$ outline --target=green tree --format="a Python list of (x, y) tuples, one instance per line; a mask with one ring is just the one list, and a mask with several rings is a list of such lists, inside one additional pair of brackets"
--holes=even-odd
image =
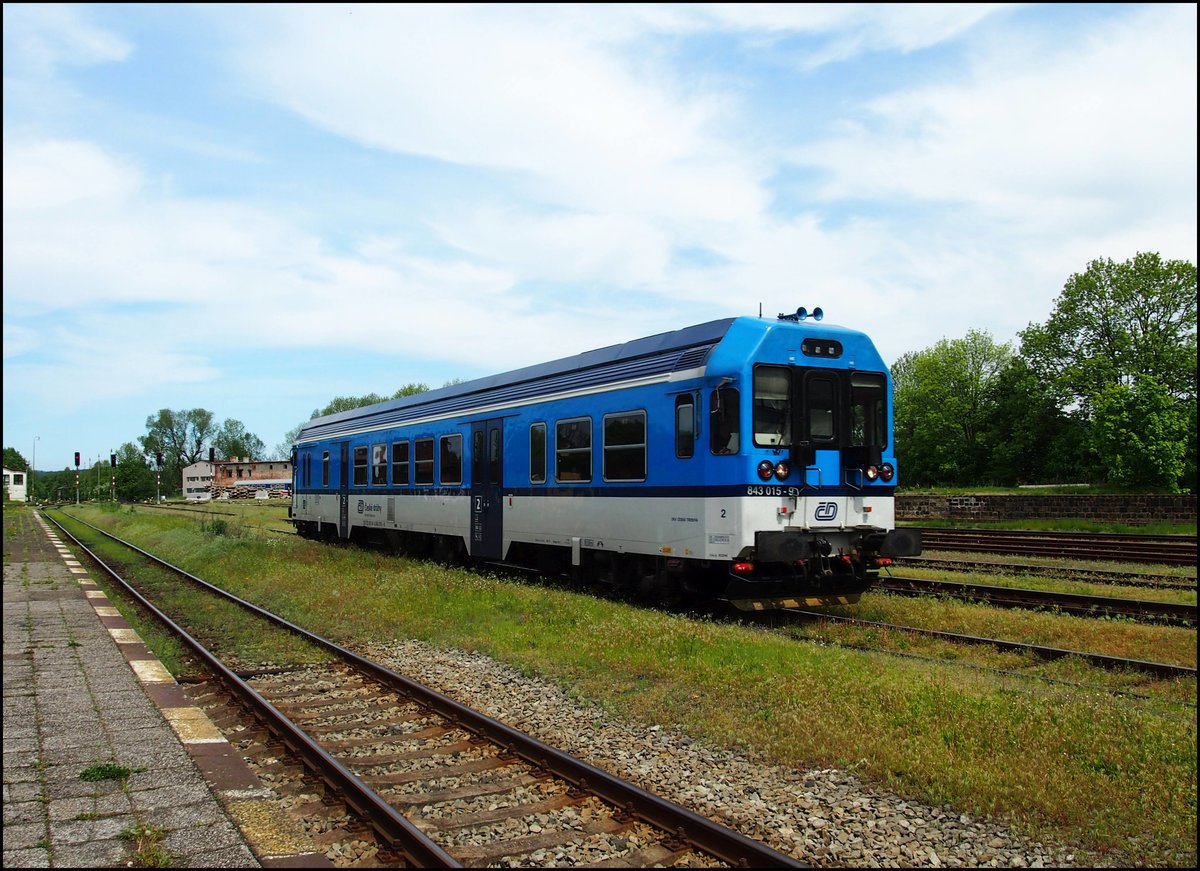
[(29, 471), (29, 463), (18, 450), (6, 446), (3, 450), (3, 467), (15, 471)]
[(387, 401), (428, 392), (430, 388), (426, 384), (414, 382), (406, 384), (399, 388), (389, 397), (384, 397), (374, 393), (370, 393), (362, 396), (350, 396), (336, 397), (324, 407), (313, 411), (309, 420)]
[(123, 502), (142, 501), (154, 498), (156, 491), (155, 472), (148, 463), (142, 449), (130, 442), (126, 442), (117, 451), (117, 465), (114, 471), (116, 495), (118, 500)]
[(198, 461), (206, 446), (210, 445), (215, 432), (213, 413), (205, 409), (173, 410), (163, 408), (155, 415), (148, 416), (145, 423), (147, 434), (138, 438), (145, 458), (156, 458), (156, 454), (162, 453), (164, 458), (162, 474), (165, 494), (175, 494), (179, 492), (183, 468)]
[(991, 414), (990, 405), (994, 382), (1012, 357), (1009, 347), (995, 342), (987, 332), (971, 330), (964, 339), (941, 340), (932, 348), (904, 355), (892, 366), (897, 452), (902, 479), (906, 483), (920, 485), (974, 483), (986, 464), (986, 440), (982, 437)]
[(1086, 421), (1080, 415), (1067, 413), (1060, 409), (1052, 391), (1030, 368), (1024, 359), (1014, 356), (991, 382), (980, 437), (985, 458), (979, 481), (1011, 486), (1027, 482), (1085, 483), (1100, 480), (1087, 439)]
[(1178, 260), (1163, 261), (1158, 253), (1141, 253), (1121, 264), (1105, 258), (1090, 262), (1085, 272), (1072, 275), (1056, 301), (1053, 312), (1045, 324), (1031, 325), (1021, 333), (1021, 353), (1036, 373), (1057, 388), (1064, 407), (1074, 402), (1087, 409), (1104, 388), (1115, 385), (1133, 386), (1139, 378), (1150, 377), (1176, 399), (1196, 400), (1197, 304), (1197, 272), (1194, 264)]
[(1106, 385), (1093, 396), (1094, 420), (1091, 432), (1094, 445), (1111, 483), (1127, 486), (1162, 488), (1177, 491), (1184, 474), (1189, 418), (1184, 408), (1153, 377), (1141, 377), (1132, 387), (1122, 384)]
[(265, 451), (265, 444), (255, 435), (247, 431), (244, 425), (239, 421), (227, 418), (212, 440), (212, 444), (218, 458), (248, 457), (252, 460), (263, 459)]
[(1076, 410), (1088, 421), (1090, 446), (1103, 453), (1097, 464), (1113, 483), (1194, 489), (1196, 476), (1195, 410), (1197, 395), (1197, 274), (1195, 264), (1179, 260), (1164, 261), (1157, 253), (1140, 253), (1122, 264), (1106, 259), (1092, 261), (1085, 272), (1070, 276), (1046, 324), (1031, 325), (1021, 333), (1021, 353), (1036, 374), (1055, 390), (1062, 408)]

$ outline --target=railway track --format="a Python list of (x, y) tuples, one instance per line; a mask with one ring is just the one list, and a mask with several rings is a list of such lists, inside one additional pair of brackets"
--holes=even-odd
[(1158, 589), (1175, 589), (1196, 591), (1197, 580), (1172, 575), (1037, 564), (926, 557), (895, 558), (896, 565), (953, 570), (968, 570), (978, 572), (1068, 577), (1098, 583), (1122, 586)]
[(809, 619), (815, 619), (900, 632), (963, 644), (990, 646), (1006, 652), (1027, 653), (1041, 659), (1050, 661), (1070, 657), (1077, 657), (1096, 667), (1112, 670), (1122, 669), (1139, 672), (1162, 678), (1196, 677), (1196, 668), (1106, 655), (998, 639), (865, 620), (800, 609), (782, 609), (782, 613)]
[[(797, 862), (763, 844), (605, 772), (224, 591), (104, 531), (72, 518), (151, 562), (305, 640), (334, 657), (332, 664), (238, 674), (99, 559), (84, 543), (51, 517), (53, 523), (134, 599), (181, 640), (234, 700), (227, 707), (251, 710), (269, 744), (278, 744), (304, 763), (325, 803), (342, 802), (368, 829), (378, 845), (371, 862), (426, 867), (482, 866), (496, 863), (565, 866), (727, 865), (749, 867), (800, 867)], [(198, 694), (213, 694), (207, 682)]]
[(935, 594), (971, 601), (982, 601), (994, 606), (1003, 607), (1054, 610), (1074, 615), (1096, 617), (1128, 617), (1133, 619), (1171, 625), (1196, 626), (1197, 604), (1187, 604), (1125, 599), (1118, 598), (923, 579), (890, 575), (879, 579), (876, 587), (893, 592), (916, 595)]
[(1072, 533), (1041, 531), (966, 528), (903, 527), (920, 533), (923, 547), (927, 550), (988, 552), (1166, 565), (1195, 565), (1197, 560), (1196, 538), (1187, 536), (1095, 533)]

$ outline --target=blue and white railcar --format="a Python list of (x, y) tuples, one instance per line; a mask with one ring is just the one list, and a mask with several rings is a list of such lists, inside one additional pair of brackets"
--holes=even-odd
[(302, 535), (382, 541), (404, 550), (516, 564), (665, 593), (725, 598), (746, 609), (856, 601), (891, 556), (919, 553), (919, 540), (894, 526), (895, 475), (890, 373), (868, 337), (860, 332), (807, 319), (804, 309), (774, 320), (746, 317), (714, 321), (539, 365), (312, 420), (302, 428), (294, 447), (293, 521)]

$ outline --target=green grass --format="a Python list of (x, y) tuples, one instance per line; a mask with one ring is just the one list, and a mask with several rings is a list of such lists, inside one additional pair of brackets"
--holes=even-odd
[(103, 780), (127, 780), (132, 774), (145, 770), (144, 768), (134, 769), (111, 762), (98, 762), (83, 770), (80, 774), (80, 779), (89, 782), (97, 782)]
[(160, 843), (167, 833), (166, 829), (147, 823), (139, 823), (120, 832), (118, 837), (130, 843), (133, 855), (129, 863), (129, 867), (170, 867), (171, 857)]
[[(517, 582), (374, 553), (274, 536), (234, 536), (206, 533), (187, 515), (107, 512), (88, 507), (79, 514), (201, 576), (317, 632), (354, 648), (398, 637), (486, 653), (527, 673), (545, 676), (616, 714), (647, 723), (673, 723), (717, 745), (744, 747), (765, 760), (799, 767), (837, 765), (917, 800), (1000, 816), (1035, 833), (1057, 834), (1096, 851), (1117, 850), (1133, 864), (1193, 865), (1196, 858), (1196, 748), (1195, 681), (1158, 682), (1127, 675), (1113, 676), (1076, 662), (1042, 666), (1012, 655), (904, 639), (839, 636), (831, 627), (782, 633), (622, 605), (577, 592)], [(871, 619), (883, 619), (1089, 650), (1138, 650), (1147, 659), (1195, 657), (1195, 631), (995, 609), (947, 601), (871, 594), (853, 611)], [(224, 630), (220, 613), (207, 633), (218, 639), (251, 633)], [(287, 656), (261, 649), (252, 656)]]

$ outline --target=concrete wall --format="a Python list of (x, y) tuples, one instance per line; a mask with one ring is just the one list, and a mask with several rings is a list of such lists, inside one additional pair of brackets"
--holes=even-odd
[(1159, 521), (1185, 523), (1196, 523), (1198, 496), (1146, 495), (1141, 496), (1105, 495), (1022, 495), (898, 495), (896, 501), (896, 519), (909, 522), (933, 519), (990, 521), (1053, 518), (1079, 518), (1136, 525)]

